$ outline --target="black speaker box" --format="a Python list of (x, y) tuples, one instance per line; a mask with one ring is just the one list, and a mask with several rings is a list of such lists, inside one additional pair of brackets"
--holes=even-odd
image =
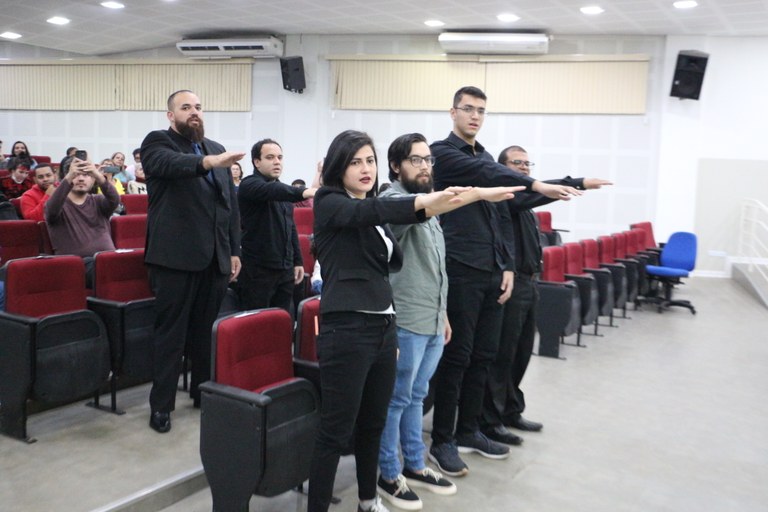
[(280, 61), (283, 85), (284, 89), (293, 92), (302, 93), (306, 86), (303, 62), (303, 58), (299, 55), (294, 57), (289, 57), (281, 58)]
[(702, 86), (709, 55), (705, 53), (693, 50), (679, 51), (670, 96), (685, 99), (691, 99), (698, 100)]

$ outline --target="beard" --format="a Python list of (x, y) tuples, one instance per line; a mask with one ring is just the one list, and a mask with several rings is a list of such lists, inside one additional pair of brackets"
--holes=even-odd
[(419, 174), (413, 179), (409, 179), (401, 175), (400, 179), (403, 186), (409, 193), (431, 193), (433, 190), (433, 179), (430, 174), (427, 181), (423, 181), (419, 178), (423, 175)]
[(192, 141), (198, 143), (202, 141), (204, 137), (204, 123), (202, 118), (196, 117), (199, 122), (198, 126), (194, 127), (189, 125), (188, 122), (175, 121), (174, 125), (179, 134)]

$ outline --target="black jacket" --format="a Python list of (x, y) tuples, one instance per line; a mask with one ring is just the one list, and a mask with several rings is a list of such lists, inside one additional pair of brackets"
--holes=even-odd
[(293, 217), (293, 202), (301, 201), (304, 188), (299, 188), (284, 184), (276, 180), (269, 180), (255, 169), (254, 174), (243, 179), (237, 193), (243, 228), (242, 241), (243, 259), (261, 267), (283, 270), (303, 265), (296, 226)]
[[(393, 303), (392, 290), (389, 281), (389, 272), (399, 270), (402, 266), (402, 252), (386, 223), (403, 224), (422, 222), (426, 219), (424, 210), (414, 211), (415, 196), (392, 198), (367, 198), (363, 200), (354, 199), (343, 190), (330, 187), (321, 187), (314, 197), (314, 237), (323, 280), (321, 313), (344, 311), (384, 311)], [(386, 246), (375, 226), (382, 226), (387, 236), (393, 242), (393, 254), (389, 262)]]
[[(146, 176), (148, 195), (147, 239), (145, 253), (146, 263), (184, 271), (200, 271), (206, 268), (215, 257), (221, 274), (229, 274), (231, 270), (231, 256), (240, 256), (240, 217), (230, 170), (226, 168), (213, 168), (214, 184), (209, 183), (205, 176), (209, 173), (202, 165), (203, 156), (194, 154), (191, 142), (172, 130), (151, 131), (141, 144), (142, 162)], [(206, 138), (202, 143), (203, 153), (213, 155), (222, 153), (226, 150), (219, 144)]]

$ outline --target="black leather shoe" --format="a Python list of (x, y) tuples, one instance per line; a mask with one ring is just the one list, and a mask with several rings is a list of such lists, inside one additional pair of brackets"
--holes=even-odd
[(483, 430), (483, 434), (490, 439), (497, 442), (509, 445), (520, 446), (524, 439), (511, 432), (503, 426), (497, 426), (490, 429)]
[(159, 433), (166, 433), (171, 430), (171, 426), (170, 413), (157, 411), (151, 413), (149, 424), (151, 428)]
[(520, 430), (532, 432), (536, 432), (540, 431), (544, 427), (542, 423), (535, 422), (527, 420), (521, 416), (511, 422), (508, 426)]

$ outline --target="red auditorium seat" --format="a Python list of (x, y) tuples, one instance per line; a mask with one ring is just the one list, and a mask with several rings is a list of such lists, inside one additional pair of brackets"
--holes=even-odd
[[(613, 308), (625, 309), (627, 298), (626, 269), (622, 264), (603, 263), (601, 262), (598, 242), (593, 239), (585, 239), (580, 241), (583, 251), (585, 268), (590, 269), (596, 269), (603, 268), (609, 270), (613, 279), (613, 286), (614, 290), (613, 301)], [(612, 320), (611, 316), (611, 325), (613, 325)]]
[(251, 495), (274, 496), (299, 486), (308, 478), (315, 434), (319, 421), (319, 370), (316, 363), (303, 362), (292, 357), (292, 337), (293, 323), (289, 314), (282, 309), (270, 308), (237, 314), (218, 320), (214, 326), (212, 345), (212, 381), (201, 384), (200, 456), (211, 491), (214, 510), (247, 510)]
[(146, 238), (147, 214), (137, 214), (135, 215), (113, 216), (110, 220), (112, 238), (116, 249), (145, 248)]
[(9, 220), (0, 222), (0, 266), (8, 261), (13, 259), (30, 257), (39, 255), (41, 251), (41, 242), (40, 233), (35, 221), (29, 220)]
[(320, 308), (320, 296), (314, 296), (304, 300), (299, 304), (297, 314), (297, 323), (294, 344), (294, 352), (295, 356), (301, 359), (309, 361), (317, 361), (316, 343), (316, 339), (319, 332)]
[(581, 323), (581, 306), (580, 293), (576, 282), (565, 280), (565, 255), (563, 247), (555, 246), (543, 247), (542, 253), (543, 267), (541, 278), (537, 283), (540, 297), (536, 313), (536, 320), (539, 333), (539, 355), (549, 357), (559, 358), (559, 346), (567, 335), (577, 334), (577, 345), (580, 345)]
[(313, 233), (313, 228), (314, 218), (313, 209), (310, 207), (300, 207), (298, 208), (294, 208), (294, 219), (299, 235), (304, 234), (308, 235)]
[(3, 338), (0, 349), (0, 432), (11, 437), (28, 441), (26, 425), (28, 399), (48, 404), (60, 404), (75, 401), (90, 394), (95, 394), (107, 381), (110, 372), (108, 339), (104, 325), (95, 313), (86, 309), (85, 270), (82, 258), (75, 256), (40, 256), (9, 261), (5, 266), (6, 311), (0, 312), (0, 328)]
[(125, 215), (146, 214), (148, 210), (148, 194), (125, 194), (120, 197), (120, 199), (125, 208)]

